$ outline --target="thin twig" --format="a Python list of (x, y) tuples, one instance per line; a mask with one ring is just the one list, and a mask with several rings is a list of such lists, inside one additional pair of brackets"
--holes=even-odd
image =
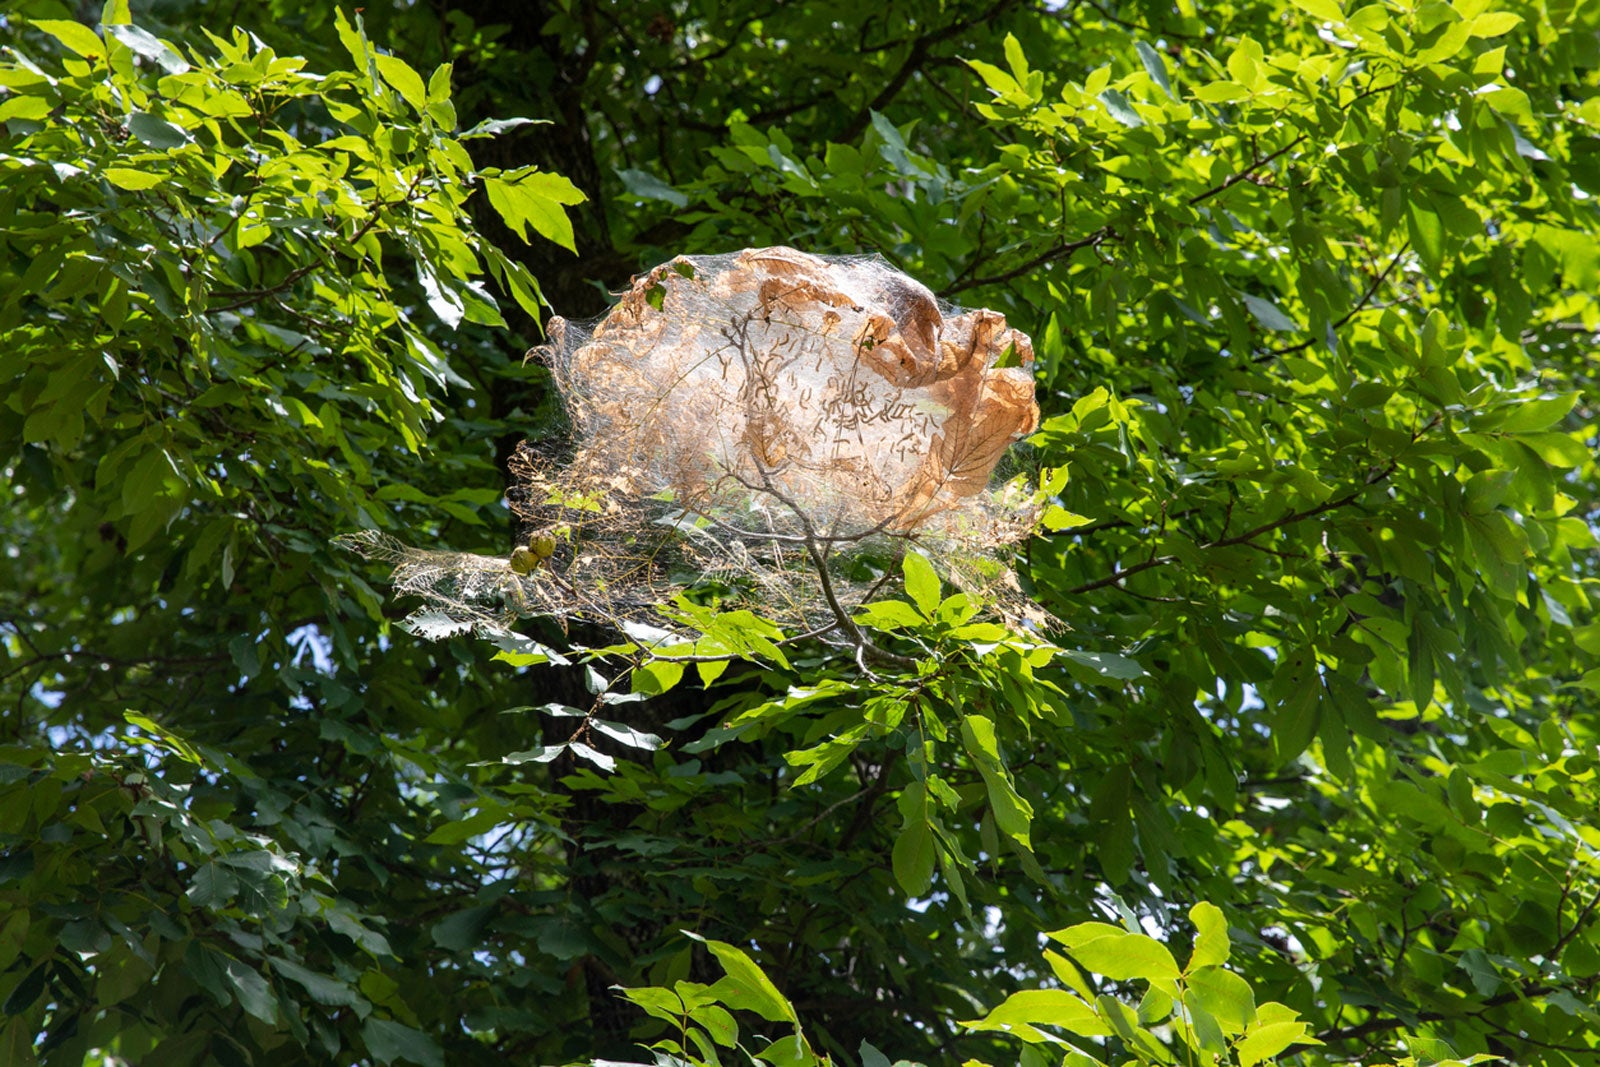
[(1187, 202), (1190, 206), (1195, 206), (1227, 190), (1236, 184), (1249, 179), (1255, 173), (1308, 139), (1309, 134), (1301, 134), (1282, 147), (1264, 157), (1259, 157), (1243, 169), (1230, 176), (1217, 185), (1189, 198)]
[(915, 659), (882, 649), (868, 639), (841, 604), (834, 588), (827, 564), (827, 554), (831, 547), (824, 538), (819, 538), (810, 518), (801, 507), (773, 484), (769, 472), (765, 466), (758, 464), (757, 469), (762, 478), (763, 490), (789, 508), (800, 522), (806, 538), (803, 546), (815, 566), (824, 598), (843, 632), (850, 637), (856, 648), (858, 665), (868, 674), (863, 657), (868, 654), (878, 659), (906, 666), (915, 664)]
[[(257, 302), (262, 299), (285, 291), (310, 272), (328, 265), (317, 253), (316, 258), (311, 262), (294, 269), (281, 281), (272, 286), (256, 290), (240, 290), (213, 294), (214, 298), (223, 299), (233, 298), (233, 302), (220, 306), (208, 306), (208, 312), (215, 313), (237, 310)], [(405, 193), (399, 200), (391, 202), (379, 201), (372, 205), (367, 219), (362, 225), (345, 243), (351, 247), (359, 243), (381, 219), (383, 211), (404, 205), (410, 201), (425, 174), (420, 170)]]

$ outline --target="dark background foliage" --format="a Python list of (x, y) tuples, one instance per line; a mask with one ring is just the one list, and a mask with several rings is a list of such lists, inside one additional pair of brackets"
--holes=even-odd
[[(1290, 1004), (1325, 1045), (1287, 1049), (1313, 1063), (1494, 1053), (1524, 1063), (1596, 1063), (1600, 825), (1596, 825), (1595, 368), (1600, 39), (1594, 11), (1575, 4), (1099, 3), (438, 3), (365, 7), (362, 35), (331, 7), (273, 2), (133, 4), (99, 46), (51, 21), (101, 15), (30, 0), (3, 15), (0, 121), (0, 940), (0, 1061), (546, 1063), (633, 1056), (662, 1030), (612, 989), (718, 976), (685, 930), (748, 948), (796, 1007), (819, 1051), (858, 1063), (863, 1042), (926, 1063), (1016, 1057), (1014, 1040), (958, 1028), (1019, 988), (1041, 984), (1040, 932), (1112, 916), (1183, 941), (1194, 901), (1220, 906), (1256, 997)], [(520, 534), (503, 502), (512, 447), (563, 432), (546, 373), (522, 354), (540, 339), (534, 284), (554, 313), (592, 317), (631, 276), (672, 256), (771, 244), (884, 256), (951, 301), (998, 308), (1035, 339), (1044, 423), (1023, 462), (1068, 468), (1063, 521), (1025, 546), (1021, 580), (1065, 624), (1058, 656), (1035, 671), (933, 623), (887, 633), (925, 669), (873, 681), (829, 649), (805, 646), (606, 711), (668, 740), (658, 751), (595, 740), (616, 766), (522, 757), (571, 734), (542, 704), (589, 705), (585, 676), (464, 636), (430, 643), (397, 628), (378, 573), (329, 541), (366, 527), (418, 544), (504, 552)], [(485, 186), (512, 183), (529, 224), (492, 209)], [(552, 646), (611, 638), (529, 622), (525, 631)], [(994, 762), (969, 730), (974, 715), (998, 727)]]

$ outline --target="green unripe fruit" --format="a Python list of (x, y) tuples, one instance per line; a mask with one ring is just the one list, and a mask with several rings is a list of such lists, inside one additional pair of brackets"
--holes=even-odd
[(549, 558), (555, 553), (557, 545), (556, 539), (548, 533), (535, 533), (529, 537), (529, 548), (532, 554), (541, 561)]

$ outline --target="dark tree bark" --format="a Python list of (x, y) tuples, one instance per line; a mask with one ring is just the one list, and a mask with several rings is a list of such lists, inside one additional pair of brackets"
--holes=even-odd
[[(586, 82), (599, 47), (591, 9), (585, 8), (588, 39), (580, 50), (565, 50), (559, 37), (543, 32), (556, 7), (543, 1), (509, 5), (483, 0), (461, 0), (447, 5), (481, 25), (503, 25), (509, 28), (500, 40), (510, 51), (521, 55), (523, 70), (490, 70), (465, 64), (458, 67), (458, 81), (464, 86), (481, 79), (497, 82), (496, 105), (502, 118), (508, 106), (523, 106), (526, 117), (549, 120), (549, 124), (523, 126), (473, 144), (475, 163), (509, 169), (531, 165), (567, 177), (589, 198), (571, 210), (577, 255), (541, 237), (528, 244), (509, 232), (493, 210), (480, 201), (473, 219), (482, 231), (535, 274), (555, 314), (579, 320), (601, 314), (608, 305), (603, 290), (621, 288), (636, 268), (614, 247), (602, 187), (602, 180), (586, 109)], [(511, 78), (521, 91), (508, 101), (504, 88)], [(468, 123), (489, 116), (463, 116)]]

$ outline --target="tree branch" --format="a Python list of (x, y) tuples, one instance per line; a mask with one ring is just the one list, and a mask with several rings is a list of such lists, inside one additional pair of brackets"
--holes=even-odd
[(958, 35), (975, 25), (992, 21), (1019, 0), (998, 0), (981, 14), (969, 19), (959, 19), (937, 30), (913, 40), (905, 60), (882, 90), (853, 116), (838, 136), (839, 142), (848, 143), (859, 137), (869, 123), (872, 111), (882, 111), (929, 58), (929, 51), (933, 45)]
[[(1366, 490), (1390, 477), (1398, 466), (1398, 460), (1391, 460), (1386, 468), (1369, 476), (1360, 488), (1311, 508), (1294, 512), (1236, 535), (1217, 539), (1200, 546), (1202, 551), (1242, 545), (1262, 535), (1355, 503)], [(1155, 556), (1101, 578), (1066, 591), (1066, 595), (1074, 596), (1119, 583), (1132, 575), (1177, 561), (1178, 556)]]
[(1082, 248), (1098, 246), (1106, 241), (1119, 238), (1116, 230), (1108, 224), (1086, 237), (1059, 245), (1040, 254), (1010, 270), (994, 275), (959, 280), (961, 276), (969, 273), (972, 267), (964, 269), (958, 280), (940, 291), (938, 295), (947, 297), (965, 290), (985, 285), (1004, 283), (1029, 272), (1046, 263), (1069, 256)]

